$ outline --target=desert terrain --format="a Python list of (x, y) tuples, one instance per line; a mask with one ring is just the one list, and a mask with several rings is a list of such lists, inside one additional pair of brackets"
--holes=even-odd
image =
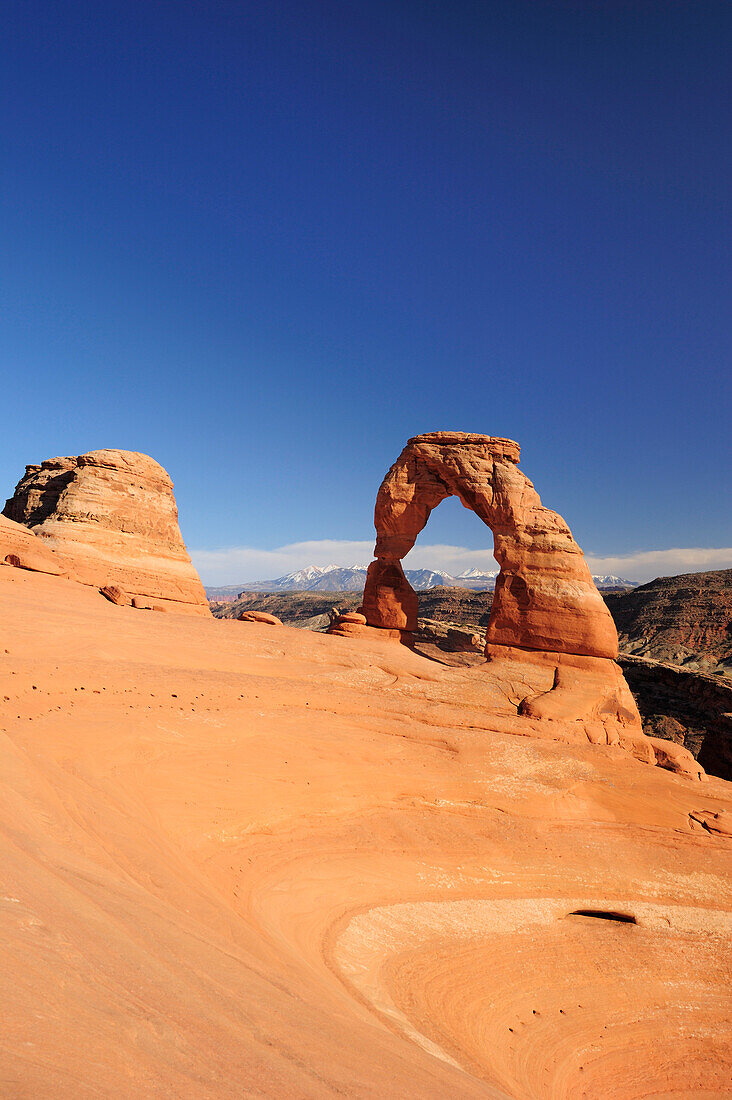
[(89, 585), (15, 568), (0, 568), (2, 647), (2, 936), (4, 1025), (0, 1061), (0, 1093), (13, 1097), (310, 1097), (333, 1096), (558, 1098), (727, 1097), (732, 1066), (729, 979), (732, 922), (730, 785), (714, 777), (701, 781), (644, 764), (616, 746), (554, 740), (548, 724), (517, 717), (515, 701), (528, 680), (547, 676), (534, 666), (450, 667), (390, 642), (332, 637), (293, 629), (114, 606)]
[[(17, 1100), (99, 1098), (481, 1097), (496, 1100), (723, 1100), (732, 1078), (731, 948), (732, 930), (732, 788), (676, 740), (647, 736), (618, 662), (616, 628), (564, 519), (546, 508), (518, 466), (518, 444), (486, 436), (435, 433), (410, 440), (376, 498), (377, 557), (368, 570), (363, 609), (334, 616), (327, 634), (285, 626), (272, 614), (243, 610), (244, 620), (213, 617), (181, 536), (171, 479), (151, 457), (109, 449), (28, 465), (0, 520), (0, 783), (0, 953), (4, 1027), (0, 1039), (0, 1095)], [(418, 600), (399, 562), (432, 508), (448, 492), (462, 493), (501, 534), (501, 562), (484, 651), (448, 652), (416, 631)]]
[[(732, 781), (732, 679), (729, 666), (729, 642), (732, 619), (732, 569), (664, 578), (623, 595), (602, 593), (619, 631), (619, 664), (637, 704), (645, 733), (682, 745), (691, 752), (707, 772)], [(418, 592), (419, 608), (415, 648), (429, 653), (436, 644), (445, 660), (448, 653), (482, 653), (494, 593), (438, 586)], [(210, 602), (213, 614), (220, 618), (238, 618), (242, 612), (272, 613), (286, 623), (300, 628), (327, 631), (333, 608), (347, 613), (359, 609), (361, 593), (293, 591), (281, 593), (241, 592), (236, 599)], [(688, 592), (694, 593), (692, 602), (685, 598)]]
[(2, 7), (4, 267), (2, 311), (3, 431), (0, 440), (0, 1100), (732, 1100), (732, 489), (728, 216), (732, 2), (617, 3), (378, 0), (11, 0)]

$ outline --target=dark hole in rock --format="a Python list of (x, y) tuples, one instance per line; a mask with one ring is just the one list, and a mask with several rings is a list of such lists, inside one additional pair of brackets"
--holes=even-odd
[(628, 924), (637, 924), (637, 920), (632, 914), (628, 914), (615, 911), (611, 911), (590, 909), (579, 909), (567, 915), (572, 916), (582, 916), (595, 918), (608, 921), (613, 921)]

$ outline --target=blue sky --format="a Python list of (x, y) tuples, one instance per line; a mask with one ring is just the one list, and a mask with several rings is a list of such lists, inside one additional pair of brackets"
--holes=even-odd
[[(5, 413), (0, 443), (0, 474), (7, 496), (28, 462), (108, 446), (149, 452), (175, 480), (183, 534), (206, 581), (224, 583), (269, 576), (276, 566), (367, 558), (377, 484), (410, 435), (443, 427), (506, 436), (522, 443), (522, 466), (548, 505), (563, 513), (592, 562), (625, 562), (633, 576), (732, 564), (730, 489), (730, 65), (732, 9), (728, 3), (577, 0), (573, 3), (296, 0), (279, 2), (7, 0), (3, 7), (0, 83), (3, 98), (1, 343)], [(435, 512), (419, 544), (434, 565), (451, 566), (491, 544), (489, 531), (450, 500)]]

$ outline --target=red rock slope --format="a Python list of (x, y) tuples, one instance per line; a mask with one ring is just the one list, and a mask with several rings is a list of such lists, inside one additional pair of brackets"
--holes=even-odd
[[(65, 570), (84, 583), (99, 586), (118, 585), (125, 593), (195, 614), (210, 614), (204, 589), (186, 551), (178, 524), (178, 515), (171, 479), (165, 470), (151, 458), (140, 453), (114, 450), (98, 450), (84, 455), (51, 459), (28, 467), (7, 504), (2, 515), (26, 527), (65, 562)], [(0, 527), (0, 550), (4, 530)]]
[(0, 1093), (11, 1098), (239, 1100), (243, 1097), (534, 1100), (727, 1099), (732, 1072), (729, 992), (732, 927), (730, 785), (715, 778), (702, 782), (642, 763), (616, 745), (591, 745), (570, 723), (520, 717), (517, 701), (551, 676), (538, 666), (499, 661), (479, 668), (449, 668), (387, 641), (331, 637), (252, 623), (143, 614), (107, 603), (88, 586), (22, 569), (0, 569), (0, 910), (2, 1027)]

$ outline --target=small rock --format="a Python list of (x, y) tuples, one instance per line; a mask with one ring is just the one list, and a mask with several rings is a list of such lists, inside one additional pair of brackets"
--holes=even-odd
[(108, 600), (118, 606), (126, 606), (130, 605), (131, 601), (129, 597), (122, 589), (115, 585), (106, 585), (99, 589), (100, 593)]
[(700, 780), (705, 778), (705, 772), (702, 766), (698, 763), (690, 752), (682, 746), (671, 741), (667, 741), (654, 737), (646, 738), (651, 743), (656, 759), (656, 763), (660, 767), (688, 777)]
[(271, 625), (284, 625), (281, 619), (275, 616), (265, 612), (255, 611), (242, 611), (238, 617), (239, 621), (250, 622), (256, 622)]
[(463, 652), (476, 651), (481, 652), (485, 646), (485, 638), (481, 638), (479, 634), (470, 631), (450, 628), (447, 632), (446, 647), (450, 652)]

